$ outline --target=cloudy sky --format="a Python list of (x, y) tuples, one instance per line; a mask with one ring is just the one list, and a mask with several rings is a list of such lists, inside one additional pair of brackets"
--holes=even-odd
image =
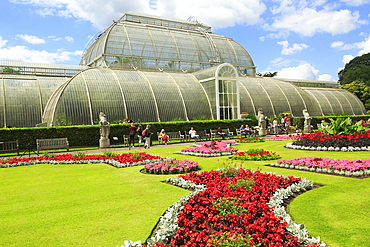
[(2, 0), (0, 11), (0, 61), (11, 61), (78, 65), (86, 44), (93, 35), (112, 24), (113, 20), (118, 20), (126, 11), (132, 11), (187, 20), (190, 17), (195, 18), (200, 22), (211, 26), (213, 32), (232, 38), (250, 52), (259, 73), (278, 71), (278, 77), (301, 79), (328, 80), (338, 81), (337, 73), (352, 58), (370, 52), (370, 0), (341, 0), (335, 1), (321, 0), (201, 0), (40, 0)]

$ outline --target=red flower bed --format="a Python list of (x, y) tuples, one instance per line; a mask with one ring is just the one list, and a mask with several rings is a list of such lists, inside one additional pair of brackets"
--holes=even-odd
[[(280, 222), (281, 218), (276, 217), (267, 203), (273, 195), (276, 190), (280, 188), (285, 188), (294, 183), (302, 180), (300, 178), (292, 177), (282, 177), (272, 174), (251, 171), (243, 169), (228, 169), (223, 171), (214, 171), (181, 175), (183, 179), (192, 181), (193, 183), (206, 185), (206, 189), (200, 192), (183, 205), (184, 206), (177, 218), (178, 229), (170, 244), (156, 243), (156, 246), (170, 247), (175, 246), (209, 247), (224, 244), (229, 240), (223, 236), (231, 236), (233, 240), (237, 239), (240, 242), (245, 242), (245, 245), (222, 245), (223, 246), (267, 246), (271, 247), (284, 246), (303, 246), (296, 237), (294, 237), (286, 230), (287, 222)], [(244, 186), (243, 181), (248, 181), (249, 186)]]
[(306, 134), (302, 134), (299, 140), (293, 143), (293, 145), (313, 147), (339, 147), (339, 148), (351, 146), (356, 147), (365, 147), (370, 146), (370, 131), (366, 131), (365, 133), (361, 133), (345, 135), (333, 134), (329, 134), (325, 132), (318, 132)]

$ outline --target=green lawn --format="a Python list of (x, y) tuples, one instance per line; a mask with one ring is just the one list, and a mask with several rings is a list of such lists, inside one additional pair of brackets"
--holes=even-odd
[[(162, 182), (169, 176), (155, 175), (146, 175), (139, 172), (142, 167), (117, 168), (104, 164), (91, 164), (89, 165), (40, 165), (0, 169), (0, 246), (107, 246), (112, 247), (122, 245), (124, 240), (145, 240), (164, 211), (176, 201), (190, 192)], [(348, 178), (265, 166), (270, 162), (257, 161), (240, 162), (244, 168), (304, 177), (324, 186), (305, 193), (296, 198), (289, 207), (290, 212), (298, 223), (304, 223), (312, 235), (319, 237), (330, 246), (370, 246), (370, 178), (364, 179)], [(368, 159), (370, 152), (340, 153), (290, 150), (283, 147), (288, 141), (268, 141), (263, 143), (240, 144), (237, 148), (244, 150), (255, 148), (263, 148), (269, 151), (275, 151), (285, 159), (308, 156), (348, 159)], [(182, 159), (189, 159), (199, 162), (204, 171), (223, 167), (227, 157), (206, 158), (178, 155), (174, 153), (182, 147), (169, 146), (161, 148), (154, 148), (145, 151), (152, 154)]]

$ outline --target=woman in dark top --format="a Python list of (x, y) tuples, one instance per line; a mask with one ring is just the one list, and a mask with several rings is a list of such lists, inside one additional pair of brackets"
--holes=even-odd
[(129, 128), (129, 149), (134, 148), (134, 141), (136, 133), (136, 128), (134, 124), (135, 123), (131, 123), (131, 124)]

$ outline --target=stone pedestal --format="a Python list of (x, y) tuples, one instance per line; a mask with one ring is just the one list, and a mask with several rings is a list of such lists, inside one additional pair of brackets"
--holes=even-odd
[(304, 133), (311, 133), (311, 126), (304, 126), (303, 134)]
[(101, 137), (99, 141), (99, 147), (102, 148), (109, 148), (110, 146), (110, 140), (107, 138)]
[(266, 136), (267, 132), (266, 133), (266, 129), (259, 128), (258, 132), (259, 130), (259, 135), (262, 136)]

